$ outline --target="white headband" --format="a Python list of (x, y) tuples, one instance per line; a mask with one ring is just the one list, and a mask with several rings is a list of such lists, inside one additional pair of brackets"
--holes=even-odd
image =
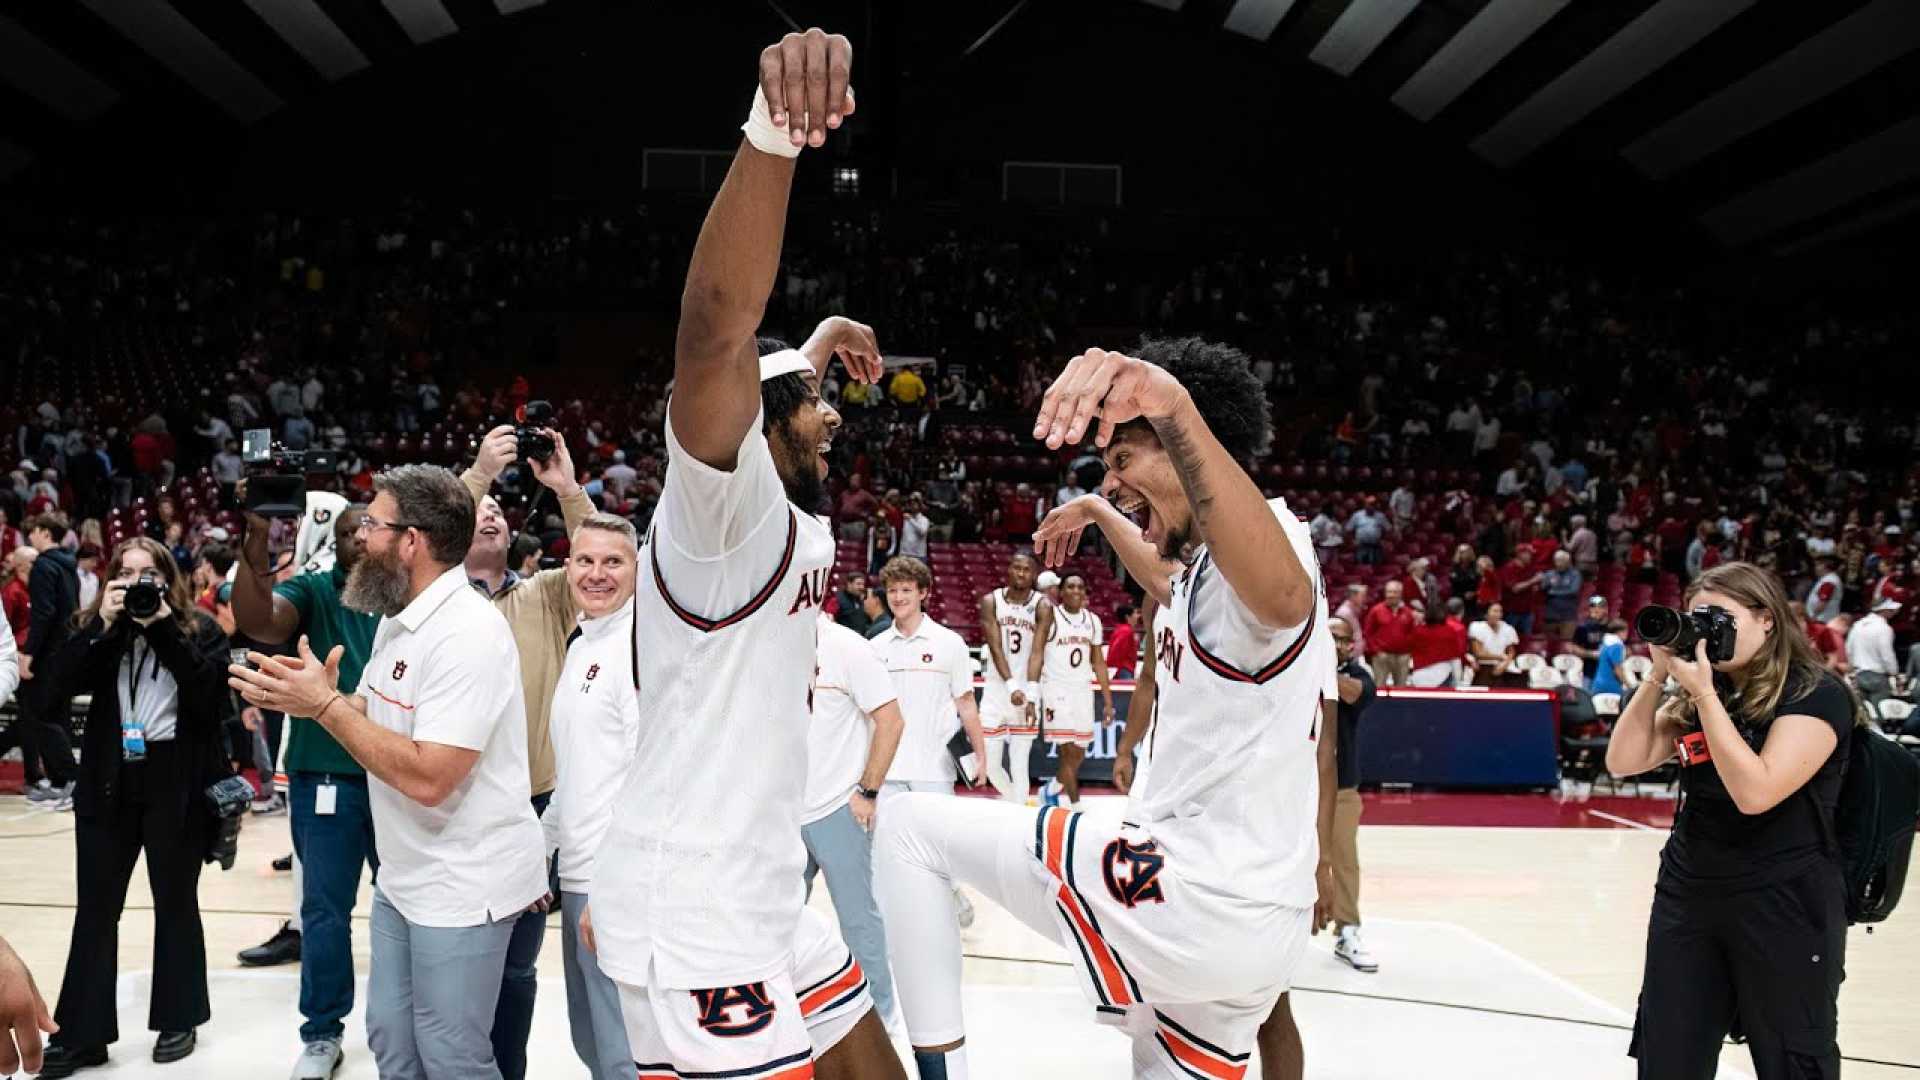
[(787, 349), (759, 357), (760, 382), (763, 382), (790, 373), (808, 373), (814, 371), (813, 362), (798, 350)]

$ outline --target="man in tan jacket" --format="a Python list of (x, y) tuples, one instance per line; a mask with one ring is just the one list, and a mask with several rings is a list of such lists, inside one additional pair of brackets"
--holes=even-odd
[[(519, 656), (525, 703), (530, 784), (535, 812), (543, 815), (556, 783), (556, 760), (549, 736), (549, 705), (564, 661), (567, 639), (578, 619), (563, 569), (544, 570), (524, 579), (507, 566), (512, 533), (498, 502), (489, 494), (493, 483), (518, 456), (514, 425), (500, 425), (486, 434), (474, 463), (460, 478), (476, 502), (476, 529), (464, 567), (475, 589), (488, 596), (507, 619)], [(546, 905), (523, 916), (513, 932), (491, 1035), (495, 1057), (504, 1080), (524, 1080), (527, 1069), (526, 1051), (537, 990), (535, 967), (545, 930)], [(556, 498), (569, 536), (595, 508), (580, 484), (563, 437), (556, 431), (546, 431), (556, 447), (549, 457), (522, 464)], [(529, 512), (529, 523), (539, 519)]]

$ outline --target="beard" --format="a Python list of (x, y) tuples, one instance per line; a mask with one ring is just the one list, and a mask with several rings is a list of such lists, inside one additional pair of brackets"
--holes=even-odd
[(786, 422), (774, 424), (771, 431), (778, 450), (772, 455), (788, 499), (803, 511), (810, 514), (819, 512), (826, 499), (826, 490), (816, 465), (818, 443), (804, 439)]
[(348, 608), (359, 612), (387, 617), (397, 616), (410, 602), (410, 575), (391, 553), (384, 557), (368, 550), (353, 565), (341, 596), (341, 603)]
[(1191, 537), (1191, 527), (1174, 532), (1169, 530), (1161, 539), (1159, 546), (1159, 554), (1165, 559), (1184, 562), (1189, 554)]

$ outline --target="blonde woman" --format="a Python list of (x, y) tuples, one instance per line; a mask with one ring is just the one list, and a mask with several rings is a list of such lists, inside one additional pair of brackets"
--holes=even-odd
[[(1848, 746), (1865, 714), (1845, 684), (1823, 666), (1775, 577), (1750, 563), (1729, 563), (1707, 570), (1690, 586), (1683, 609), (1710, 608), (1730, 621), (1734, 638), (1731, 659), (1711, 663), (1704, 637), (1682, 656), (1656, 645), (1651, 676), (1616, 724), (1607, 753), (1607, 769), (1618, 777), (1640, 774), (1680, 756), (1683, 802), (1662, 857), (1651, 914), (1640, 1006), (1630, 1053), (1639, 1059), (1641, 1076), (1679, 1079), (1713, 1077), (1722, 1040), (1735, 1027), (1745, 1032), (1759, 1079), (1840, 1075), (1836, 1034), (1838, 989), (1843, 976), (1847, 922), (1838, 854), (1828, 842)], [(1680, 692), (1661, 698), (1669, 674)]]

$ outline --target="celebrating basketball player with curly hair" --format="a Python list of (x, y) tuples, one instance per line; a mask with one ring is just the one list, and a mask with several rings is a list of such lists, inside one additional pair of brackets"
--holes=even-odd
[(1146, 589), (1166, 605), (1156, 641), (1158, 713), (1149, 774), (1134, 784), (1124, 815), (908, 795), (896, 800), (878, 824), (876, 884), (895, 950), (897, 985), (921, 1080), (966, 1080), (969, 1074), (961, 1000), (961, 948), (942, 903), (952, 880), (972, 884), (1035, 930), (1066, 945), (1099, 1020), (1120, 1026), (1131, 1038), (1134, 1077), (1238, 1077), (1244, 1074), (1261, 1027), (1289, 986), (1317, 917), (1323, 689), (1334, 658), (1318, 614), (1321, 589), (1308, 530), (1281, 500), (1267, 501), (1242, 467), (1270, 435), (1265, 397), (1243, 353), (1195, 339), (1144, 341), (1137, 357), (1095, 349), (1072, 359), (1042, 400), (1033, 434), (1054, 449), (1092, 434), (1107, 467), (1101, 501), (1081, 498), (1055, 511), (1036, 533), (1036, 545), (1055, 557), (1096, 523)]

